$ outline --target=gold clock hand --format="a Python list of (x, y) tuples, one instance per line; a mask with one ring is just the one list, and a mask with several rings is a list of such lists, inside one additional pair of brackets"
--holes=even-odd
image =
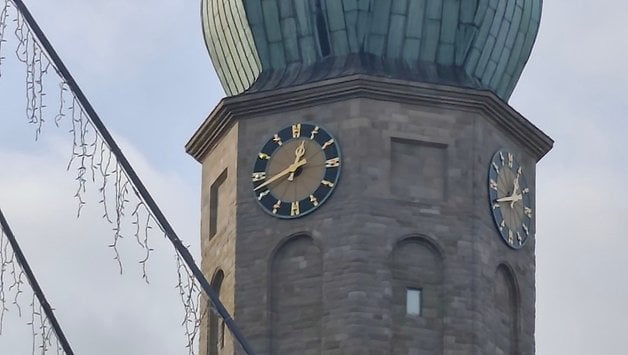
[[(297, 164), (302, 157), (304, 156), (305, 152), (305, 148), (304, 143), (305, 145), (305, 141), (304, 139), (300, 145), (299, 145), (295, 151), (295, 159), (294, 164)], [(296, 168), (295, 171), (291, 171), (289, 177), (288, 176), (288, 181), (293, 181)]]
[(522, 199), (522, 195), (520, 194), (516, 194), (518, 195), (507, 196), (509, 197), (504, 197), (494, 200), (497, 202), (511, 202), (511, 209), (513, 206), (514, 202), (516, 202)]
[(520, 175), (518, 172), (517, 175), (514, 181), (514, 183), (513, 192), (511, 196), (512, 198), (510, 207), (513, 208), (514, 208), (514, 203), (518, 201), (522, 198), (521, 194), (517, 194), (517, 190), (521, 189), (520, 188), (519, 185), (519, 181)]
[(496, 199), (495, 201), (498, 202), (509, 202), (513, 200), (515, 198), (512, 196), (507, 196), (509, 197), (504, 197)]
[(272, 177), (265, 182), (261, 184), (254, 189), (254, 191), (257, 191), (266, 186), (291, 173), (293, 173), (300, 167), (306, 164), (308, 160), (304, 159), (291, 164), (288, 168), (287, 168)]

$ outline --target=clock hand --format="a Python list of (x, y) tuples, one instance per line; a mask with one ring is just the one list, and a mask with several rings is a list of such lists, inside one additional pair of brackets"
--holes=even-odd
[(522, 195), (520, 194), (516, 194), (518, 195), (515, 195), (499, 198), (494, 201), (497, 202), (511, 202), (511, 208), (513, 207), (512, 204), (513, 203), (518, 201), (522, 199)]
[[(305, 153), (305, 149), (304, 144), (305, 144), (305, 140), (303, 140), (301, 144), (302, 145), (299, 145), (295, 151), (295, 159), (294, 164), (297, 164), (302, 157), (303, 157)], [(291, 171), (289, 177), (288, 176), (288, 181), (293, 181), (296, 168), (295, 171)]]
[(495, 202), (509, 202), (513, 200), (515, 198), (512, 196), (506, 196), (508, 197), (504, 197), (496, 199)]
[[(519, 181), (520, 175), (518, 172), (517, 175), (513, 183), (514, 184), (513, 191), (512, 195), (511, 196), (512, 198), (510, 207), (513, 208), (514, 208), (514, 203), (522, 199), (521, 194), (517, 194), (517, 190), (521, 189), (520, 188), (519, 185)], [(518, 197), (518, 198), (515, 197), (519, 196)]]
[(293, 173), (300, 167), (306, 164), (308, 160), (304, 159), (291, 164), (288, 168), (287, 168), (272, 177), (266, 181), (255, 188), (254, 191), (257, 191), (266, 186), (291, 173)]

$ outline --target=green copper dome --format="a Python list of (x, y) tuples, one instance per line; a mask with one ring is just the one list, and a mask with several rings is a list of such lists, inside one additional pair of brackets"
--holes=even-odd
[(203, 28), (209, 52), (222, 84), (228, 95), (284, 87), (336, 77), (360, 73), (410, 80), (491, 90), (504, 100), (508, 100), (530, 55), (538, 31), (543, 0), (202, 0)]

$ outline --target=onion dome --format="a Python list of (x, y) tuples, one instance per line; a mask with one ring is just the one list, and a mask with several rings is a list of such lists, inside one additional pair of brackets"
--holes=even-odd
[(543, 0), (202, 0), (203, 29), (207, 46), (220, 80), (228, 95), (286, 87), (337, 77), (360, 73), (414, 81), (459, 86), (492, 91), (507, 102), (529, 57), (538, 31)]

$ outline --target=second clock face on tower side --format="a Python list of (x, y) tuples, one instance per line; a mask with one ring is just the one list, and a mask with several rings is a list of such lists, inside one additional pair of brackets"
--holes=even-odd
[(301, 123), (296, 123), (281, 130), (275, 134), (266, 142), (256, 158), (252, 175), (253, 190), (256, 198), (262, 209), (271, 215), (280, 218), (298, 218), (312, 212), (323, 204), (332, 193), (338, 182), (342, 164), (339, 146), (334, 137), (321, 127), (313, 124)]
[(530, 191), (525, 178), (523, 168), (516, 160), (513, 153), (505, 150), (500, 150), (493, 155), (489, 168), (488, 190), (489, 194), (489, 205), (496, 226), (502, 238), (510, 248), (517, 249), (523, 247), (532, 233), (532, 223), (533, 213), (530, 196)]

